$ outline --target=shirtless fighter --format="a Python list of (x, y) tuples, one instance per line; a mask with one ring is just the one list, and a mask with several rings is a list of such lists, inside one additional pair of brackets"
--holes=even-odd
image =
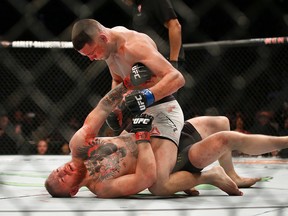
[[(99, 131), (108, 116), (112, 110), (121, 99), (120, 95), (127, 91), (124, 85), (120, 84), (101, 99), (99, 103), (90, 113), (87, 117), (82, 127), (74, 134), (69, 143), (72, 156), (71, 160), (60, 167), (51, 172), (46, 181), (45, 186), (48, 192), (54, 197), (70, 197), (76, 195), (79, 189), (84, 186), (99, 197), (107, 198), (125, 196), (135, 194), (151, 186), (156, 180), (156, 165), (153, 153), (149, 141), (150, 136), (148, 132), (151, 128), (152, 119), (151, 116), (143, 114), (137, 117), (132, 120), (132, 131), (135, 132), (116, 137), (96, 137)], [(212, 184), (218, 187), (227, 193), (233, 195), (242, 195), (237, 186), (226, 174), (220, 166), (204, 172), (195, 174), (184, 171), (180, 172), (183, 174), (187, 173), (192, 180), (186, 188), (188, 189), (198, 184)]]

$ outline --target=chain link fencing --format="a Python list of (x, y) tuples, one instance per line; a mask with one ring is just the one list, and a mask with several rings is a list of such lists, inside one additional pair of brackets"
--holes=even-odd
[[(7, 136), (5, 145), (1, 146), (2, 152), (8, 154), (37, 154), (37, 143), (41, 140), (46, 140), (50, 146), (48, 154), (64, 154), (61, 149), (63, 145), (68, 143), (72, 135), (82, 124), (86, 116), (106, 93), (111, 89), (111, 77), (105, 62), (99, 61), (92, 62), (71, 48), (15, 48), (11, 47), (0, 48), (1, 92), (0, 96), (1, 112), (1, 127)], [(240, 112), (245, 118), (245, 130), (252, 130), (256, 123), (257, 116), (264, 112), (269, 116), (270, 124), (279, 131), (283, 129), (285, 119), (287, 115), (287, 68), (288, 63), (286, 38), (275, 38), (276, 43), (265, 44), (269, 39), (248, 40), (219, 42), (202, 44), (185, 44), (186, 61), (182, 71), (187, 83), (178, 93), (178, 100), (183, 110), (186, 119), (200, 115), (226, 115), (231, 121), (231, 129), (235, 129), (235, 118)], [(105, 124), (101, 131), (100, 136), (109, 136), (111, 131)]]

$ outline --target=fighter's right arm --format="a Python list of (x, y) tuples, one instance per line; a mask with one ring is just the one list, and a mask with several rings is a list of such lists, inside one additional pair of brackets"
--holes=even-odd
[(121, 83), (113, 89), (108, 92), (99, 102), (95, 108), (90, 112), (86, 118), (82, 127), (74, 134), (69, 143), (69, 144), (71, 151), (78, 145), (82, 145), (91, 138), (94, 138), (98, 133), (100, 129), (105, 122), (106, 119), (113, 109), (120, 103), (122, 99), (122, 95), (126, 93), (127, 91), (126, 87)]
[(97, 135), (100, 128), (101, 128), (111, 111), (116, 108), (116, 107), (122, 100), (122, 95), (126, 93), (127, 91), (126, 87), (121, 83), (107, 93), (100, 101), (94, 109), (89, 113), (84, 122), (84, 126), (89, 126), (90, 130), (96, 135)]

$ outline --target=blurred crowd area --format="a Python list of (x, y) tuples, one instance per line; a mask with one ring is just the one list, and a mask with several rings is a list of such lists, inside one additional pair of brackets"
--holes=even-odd
[[(82, 125), (87, 115), (105, 94), (110, 90), (111, 77), (104, 61), (91, 61), (72, 49), (60, 49), (0, 48), (0, 84), (1, 88), (0, 97), (1, 132), (0, 147), (1, 154), (69, 154), (68, 143), (71, 137)], [(232, 41), (229, 46), (198, 46), (193, 48), (185, 47), (186, 62), (181, 70), (186, 80), (185, 86), (178, 91), (177, 98), (183, 110), (185, 119), (205, 115), (220, 115), (227, 116), (230, 120), (232, 130), (249, 133), (272, 135), (286, 135), (287, 131), (286, 119), (288, 115), (288, 90), (287, 86), (288, 78), (288, 44), (276, 44), (266, 45), (262, 43), (250, 43), (238, 45)], [(99, 136), (112, 136), (112, 131), (104, 124)], [(265, 155), (286, 157), (285, 150)], [(234, 152), (234, 156), (245, 156), (240, 153)]]
[(69, 141), (73, 134), (79, 129), (81, 125), (77, 118), (72, 118), (68, 120), (62, 128), (59, 128), (61, 134), (56, 130), (47, 136), (42, 136), (38, 134), (39, 128), (42, 122), (45, 121), (40, 113), (35, 113), (31, 112), (25, 113), (22, 111), (17, 109), (10, 114), (2, 114), (0, 117), (0, 155), (13, 154), (22, 154), (27, 155), (31, 154), (46, 155), (52, 154), (53, 155), (66, 155), (70, 154)]
[[(45, 120), (40, 113), (33, 113), (31, 112), (25, 113), (18, 109), (13, 112), (8, 114), (1, 114), (0, 119), (0, 155), (13, 155), (17, 154), (32, 155), (70, 155), (69, 144), (69, 140), (73, 135), (82, 125), (78, 118), (73, 116), (63, 123), (61, 127), (56, 129), (47, 136), (42, 136), (39, 133), (41, 125)], [(285, 102), (280, 113), (276, 113), (271, 110), (262, 109), (255, 113), (253, 124), (249, 126), (247, 120), (247, 116), (240, 111), (236, 111), (235, 113), (227, 113), (226, 116), (230, 119), (231, 130), (247, 134), (260, 134), (276, 136), (288, 136), (288, 102)], [(280, 150), (257, 156), (268, 157), (273, 157), (288, 158), (288, 149)], [(215, 116), (222, 115), (216, 107), (209, 107), (204, 111), (204, 115), (211, 116)], [(107, 125), (103, 125), (101, 133), (102, 136), (113, 136), (113, 132)], [(248, 157), (252, 155), (246, 155), (240, 152), (233, 151), (233, 157)]]

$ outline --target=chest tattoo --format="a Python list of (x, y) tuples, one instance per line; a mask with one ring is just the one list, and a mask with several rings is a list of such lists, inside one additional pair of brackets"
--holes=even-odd
[(138, 158), (138, 150), (137, 145), (131, 138), (131, 136), (123, 136), (122, 138), (126, 145), (128, 150), (130, 151), (135, 158)]
[(90, 176), (96, 179), (101, 181), (112, 178), (120, 172), (121, 166), (121, 162), (125, 157), (127, 155), (127, 151), (125, 147), (119, 147), (114, 143), (107, 140), (103, 140), (96, 138), (86, 146), (78, 148), (78, 155), (81, 159), (85, 160), (85, 165)]

